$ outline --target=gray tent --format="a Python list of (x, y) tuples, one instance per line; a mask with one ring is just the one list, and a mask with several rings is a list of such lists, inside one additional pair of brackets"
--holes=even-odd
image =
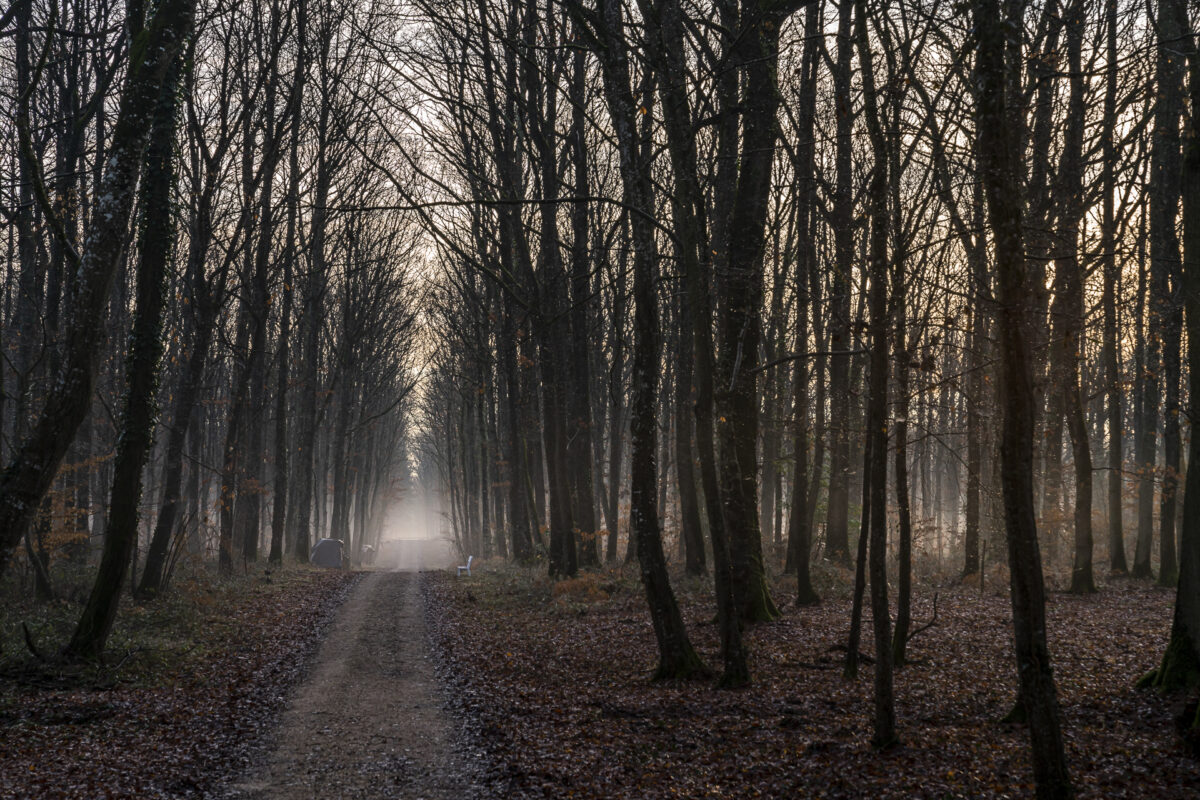
[(323, 538), (316, 543), (310, 554), (310, 563), (317, 566), (336, 568), (341, 568), (343, 564), (343, 541), (327, 538)]

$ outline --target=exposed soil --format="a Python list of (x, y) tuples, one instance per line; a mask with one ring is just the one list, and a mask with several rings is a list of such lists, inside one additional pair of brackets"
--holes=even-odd
[(309, 675), (284, 713), (275, 748), (264, 765), (235, 787), (235, 796), (253, 800), (284, 798), (398, 798), (434, 800), (483, 796), (481, 756), (470, 752), (446, 709), (427, 638), (420, 574), (409, 572), (376, 572), (365, 576), (340, 611)]

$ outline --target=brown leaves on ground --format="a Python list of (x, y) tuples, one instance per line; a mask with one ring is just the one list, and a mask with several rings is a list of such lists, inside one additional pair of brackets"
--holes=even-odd
[[(895, 676), (901, 746), (882, 754), (869, 748), (873, 667), (862, 665), (857, 682), (841, 678), (841, 653), (830, 650), (845, 641), (849, 617), (848, 600), (829, 600), (815, 608), (785, 607), (781, 620), (748, 631), (754, 684), (747, 690), (720, 691), (710, 682), (650, 684), (657, 652), (641, 588), (631, 579), (607, 574), (557, 592), (531, 574), (501, 567), (470, 579), (438, 578), (430, 584), (438, 645), (455, 680), (462, 712), (475, 719), (513, 795), (586, 798), (915, 797), (1009, 798), (1033, 796), (1026, 729), (998, 722), (1014, 704), (1016, 684), (1008, 598), (962, 589), (942, 590), (937, 624), (909, 643), (909, 664)], [(1174, 592), (1120, 579), (1093, 596), (1051, 595), (1049, 602), (1049, 633), (1064, 716), (1069, 762), (1080, 798), (1194, 798), (1200, 790), (1200, 765), (1185, 753), (1172, 723), (1176, 701), (1132, 688), (1135, 680), (1158, 663), (1169, 627)], [(704, 584), (690, 583), (679, 593), (693, 641), (709, 665), (719, 667), (714, 608)], [(930, 617), (932, 596), (921, 591), (913, 610), (917, 624)]]
[[(241, 772), (265, 743), (289, 690), (298, 680), (327, 623), (354, 581), (352, 573), (304, 571), (275, 576), (274, 583), (244, 581), (240, 584), (198, 588), (186, 626), (176, 618), (171, 645), (184, 647), (166, 667), (136, 648), (110, 656), (109, 678), (96, 681), (103, 672), (71, 674), (45, 666), (6, 661), (0, 684), (0, 798), (166, 798), (212, 796), (225, 781)], [(125, 618), (161, 613), (152, 605), (122, 609)]]

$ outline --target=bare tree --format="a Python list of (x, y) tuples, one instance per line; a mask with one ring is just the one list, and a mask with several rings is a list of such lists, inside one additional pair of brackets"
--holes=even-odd
[(981, 178), (987, 197), (988, 215), (994, 238), (999, 334), (1000, 366), (999, 401), (1004, 414), (1000, 454), (1014, 627), (1014, 638), (1021, 699), (1029, 724), (1036, 789), (1039, 798), (1066, 798), (1073, 795), (1064, 754), (1057, 696), (1046, 638), (1044, 587), (1034, 511), (1033, 484), (1033, 359), (1030, 343), (1034, 308), (1023, 237), (1020, 181), (1021, 157), (1016, 136), (1013, 64), (1022, 44), (1016, 39), (1020, 21), (1002, 13), (999, 0), (975, 0), (974, 15), (977, 41), (976, 72), (979, 83), (977, 110)]

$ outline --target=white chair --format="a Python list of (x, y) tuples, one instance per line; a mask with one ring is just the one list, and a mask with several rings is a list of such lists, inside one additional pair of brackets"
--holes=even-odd
[(471, 565), (473, 561), (473, 555), (468, 557), (466, 565), (459, 565), (457, 568), (457, 575), (460, 576), (465, 572), (468, 576), (471, 576)]

